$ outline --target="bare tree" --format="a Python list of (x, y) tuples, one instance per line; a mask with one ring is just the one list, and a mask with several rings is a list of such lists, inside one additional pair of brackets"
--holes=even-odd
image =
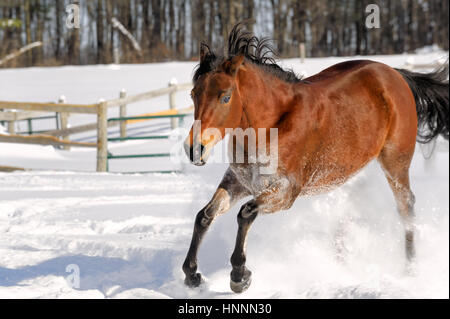
[[(200, 41), (206, 41), (215, 46), (225, 44), (229, 32), (234, 24), (245, 19), (253, 19), (259, 30), (266, 33), (271, 31), (280, 55), (284, 57), (298, 56), (300, 43), (305, 43), (308, 56), (383, 54), (411, 52), (420, 47), (435, 44), (447, 50), (449, 31), (448, 18), (449, 2), (438, 0), (381, 0), (377, 2), (381, 10), (381, 29), (369, 29), (365, 27), (366, 7), (371, 0), (343, 0), (339, 1), (319, 0), (93, 0), (86, 1), (71, 0), (0, 0), (0, 59), (31, 43), (38, 41), (42, 42), (42, 47), (29, 50), (16, 58), (4, 63), (1, 67), (65, 64), (110, 63), (116, 49), (120, 50), (121, 61), (128, 63), (159, 61), (170, 59), (197, 59)], [(80, 4), (82, 10), (81, 29), (67, 28), (65, 23), (66, 7), (70, 3)], [(114, 28), (112, 23), (114, 16), (128, 32), (128, 36)], [(135, 38), (142, 54), (136, 54), (135, 45), (129, 38)], [(253, 24), (249, 23), (248, 28), (252, 31)]]

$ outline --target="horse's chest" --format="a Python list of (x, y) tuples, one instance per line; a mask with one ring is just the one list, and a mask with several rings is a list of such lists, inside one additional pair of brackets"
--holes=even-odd
[(232, 165), (230, 166), (240, 183), (246, 188), (254, 195), (258, 195), (268, 188), (271, 184), (279, 178), (273, 174), (271, 175), (261, 174), (259, 165), (256, 164), (252, 165), (246, 165)]

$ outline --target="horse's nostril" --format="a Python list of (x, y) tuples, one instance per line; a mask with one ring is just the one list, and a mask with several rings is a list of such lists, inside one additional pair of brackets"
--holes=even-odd
[(191, 162), (194, 162), (194, 148), (192, 145), (190, 148), (189, 157)]
[(200, 152), (201, 156), (204, 154), (205, 148), (202, 143), (201, 145), (200, 143)]

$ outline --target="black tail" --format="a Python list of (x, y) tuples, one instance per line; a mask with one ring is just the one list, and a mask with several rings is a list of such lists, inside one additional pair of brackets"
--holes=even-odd
[(406, 70), (395, 69), (401, 74), (408, 84), (412, 91), (415, 98), (418, 118), (418, 136), (417, 141), (420, 143), (428, 143), (438, 135), (442, 135), (445, 139), (449, 140), (449, 82), (448, 82), (449, 68), (448, 61), (443, 67), (431, 73), (417, 73)]

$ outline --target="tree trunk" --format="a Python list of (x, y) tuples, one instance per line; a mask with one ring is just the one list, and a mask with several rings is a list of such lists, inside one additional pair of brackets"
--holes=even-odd
[(97, 64), (102, 64), (105, 62), (104, 59), (104, 28), (103, 21), (104, 23), (103, 10), (103, 0), (97, 0), (97, 18), (96, 22), (97, 38)]
[(160, 0), (152, 0), (152, 15), (153, 19), (151, 36), (150, 41), (150, 54), (154, 56), (152, 60), (158, 59), (160, 56), (155, 54), (158, 53), (158, 48), (160, 45), (162, 41), (161, 34), (161, 9)]
[[(30, 0), (25, 0), (25, 18), (26, 38), (26, 44), (30, 44), (32, 42), (31, 35), (31, 9)], [(32, 65), (32, 61), (33, 55), (32, 57), (32, 52), (31, 50), (26, 53), (26, 63), (27, 67)]]
[(215, 29), (215, 18), (216, 14), (215, 5), (215, 0), (208, 0), (209, 17), (208, 22), (208, 41), (209, 45), (213, 46), (213, 42)]
[[(44, 26), (45, 18), (46, 8), (42, 1), (38, 1), (36, 5), (35, 11), (36, 21), (37, 19), (36, 41), (44, 42), (43, 41)], [(37, 64), (41, 64), (43, 61), (43, 46), (41, 46), (35, 49), (35, 53), (36, 53), (34, 57), (35, 60), (33, 64), (35, 65)]]
[(185, 44), (186, 38), (185, 40), (186, 14), (186, 0), (180, 0), (180, 5), (178, 15), (178, 22), (177, 37), (176, 50), (177, 58), (184, 58), (185, 56)]
[(61, 48), (62, 34), (61, 15), (63, 14), (62, 10), (61, 1), (59, 0), (55, 0), (55, 19), (56, 23), (55, 27), (56, 27), (55, 31), (56, 35), (55, 40), (55, 48), (54, 53), (55, 59), (60, 60), (62, 56)]

